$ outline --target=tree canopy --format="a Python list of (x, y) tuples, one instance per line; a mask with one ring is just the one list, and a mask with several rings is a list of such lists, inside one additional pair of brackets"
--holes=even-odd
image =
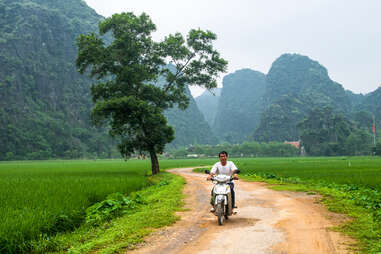
[[(192, 28), (185, 39), (180, 33), (168, 35), (162, 42), (155, 42), (150, 35), (157, 28), (146, 13), (136, 16), (132, 13), (120, 13), (106, 19), (99, 24), (99, 36), (95, 34), (81, 35), (78, 39), (78, 55), (76, 64), (82, 74), (89, 70), (88, 74), (98, 81), (91, 86), (91, 95), (95, 105), (92, 111), (92, 118), (95, 124), (110, 124), (110, 135), (120, 137), (119, 150), (124, 157), (128, 157), (137, 152), (149, 152), (152, 164), (152, 174), (159, 173), (157, 154), (163, 152), (166, 144), (174, 140), (174, 132), (172, 127), (168, 125), (163, 111), (176, 105), (183, 110), (189, 105), (189, 99), (186, 94), (186, 85), (197, 85), (208, 89), (215, 88), (217, 84), (216, 79), (220, 72), (226, 71), (227, 63), (213, 47), (212, 42), (217, 39), (213, 32)], [(110, 32), (114, 38), (110, 44), (106, 44), (100, 37)], [(160, 77), (164, 77), (166, 82), (162, 85), (154, 85)], [(175, 66), (174, 72), (167, 68), (167, 60)]]

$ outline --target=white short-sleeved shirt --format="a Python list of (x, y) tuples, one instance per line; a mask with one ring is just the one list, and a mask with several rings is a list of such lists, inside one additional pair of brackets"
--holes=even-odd
[(237, 170), (237, 168), (233, 162), (231, 161), (227, 161), (225, 166), (222, 165), (221, 162), (219, 162), (215, 163), (211, 170), (211, 173), (215, 174), (219, 174), (231, 176), (232, 175), (234, 170)]

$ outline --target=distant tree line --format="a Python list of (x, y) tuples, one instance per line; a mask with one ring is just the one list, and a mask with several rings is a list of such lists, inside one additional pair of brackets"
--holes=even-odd
[(281, 142), (258, 142), (254, 141), (237, 144), (233, 144), (225, 143), (217, 145), (193, 145), (186, 147), (173, 148), (168, 151), (168, 155), (173, 158), (196, 157), (216, 157), (220, 151), (224, 150), (228, 151), (230, 156), (237, 157), (264, 157), (268, 156), (281, 157), (305, 155), (310, 156), (340, 156), (345, 155), (350, 156), (373, 155), (381, 155), (381, 137), (374, 145), (373, 130), (373, 115), (366, 111), (362, 111), (356, 112), (349, 116), (336, 112), (330, 107), (314, 108), (305, 119), (299, 122), (297, 126), (300, 133), (300, 148)]
[(230, 144), (226, 143), (217, 145), (193, 145), (186, 148), (186, 147), (175, 148), (168, 151), (168, 155), (173, 158), (182, 158), (195, 156), (200, 157), (217, 157), (219, 152), (224, 150), (228, 152), (230, 157), (284, 157), (299, 156), (299, 149), (289, 144), (278, 142), (261, 143), (255, 142), (244, 142), (241, 144)]

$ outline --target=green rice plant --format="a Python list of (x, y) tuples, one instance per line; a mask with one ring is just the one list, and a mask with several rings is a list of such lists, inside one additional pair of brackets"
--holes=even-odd
[(381, 190), (381, 157), (299, 157), (297, 158), (244, 158), (232, 159), (243, 174), (247, 175), (254, 174), (271, 176), (278, 179), (283, 178), (297, 177), (303, 180), (307, 179), (342, 184), (346, 184), (366, 187)]
[[(75, 253), (125, 253), (127, 249), (133, 249), (137, 243), (142, 242), (145, 236), (157, 228), (172, 224), (180, 218), (174, 214), (183, 205), (182, 198), (183, 198), (182, 189), (185, 183), (184, 179), (175, 175), (166, 173), (162, 173), (149, 178), (153, 185), (133, 193), (127, 196), (116, 194), (109, 195), (108, 199), (118, 202), (124, 199), (135, 201), (135, 205), (131, 210), (129, 207), (117, 206), (120, 212), (126, 209), (127, 212), (119, 216), (118, 214), (110, 220), (100, 220), (95, 227), (94, 224), (84, 224), (74, 231), (70, 233), (61, 233), (48, 239), (44, 239), (33, 243), (32, 252), (39, 253), (56, 252), (60, 253), (64, 252)], [(105, 210), (101, 209), (101, 213)], [(96, 204), (104, 203), (102, 202)]]
[(120, 161), (68, 161), (0, 163), (0, 213), (2, 217), (0, 224), (0, 253), (12, 253), (29, 251), (29, 242), (42, 237), (54, 235), (59, 232), (71, 231), (84, 222), (87, 208), (95, 203), (104, 199), (110, 193), (119, 192), (127, 194), (149, 185), (146, 179), (145, 175), (149, 169), (149, 163), (142, 161), (132, 161), (128, 164)]
[[(0, 162), (0, 253), (14, 253), (27, 252), (32, 248), (30, 243), (43, 239), (48, 239), (58, 233), (71, 231), (86, 222), (86, 210), (91, 206), (106, 199), (109, 194), (118, 192), (125, 195), (151, 185), (147, 177), (151, 173), (149, 160), (132, 160), (126, 162), (121, 160), (112, 160), (56, 161)], [(211, 164), (212, 160), (188, 160), (160, 160), (161, 169), (205, 165)], [(115, 207), (111, 206), (110, 211)]]

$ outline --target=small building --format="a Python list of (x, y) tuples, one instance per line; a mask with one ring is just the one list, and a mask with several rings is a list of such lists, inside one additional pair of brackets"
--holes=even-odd
[(297, 148), (298, 150), (300, 147), (300, 141), (286, 141), (283, 143), (288, 144), (289, 144)]

